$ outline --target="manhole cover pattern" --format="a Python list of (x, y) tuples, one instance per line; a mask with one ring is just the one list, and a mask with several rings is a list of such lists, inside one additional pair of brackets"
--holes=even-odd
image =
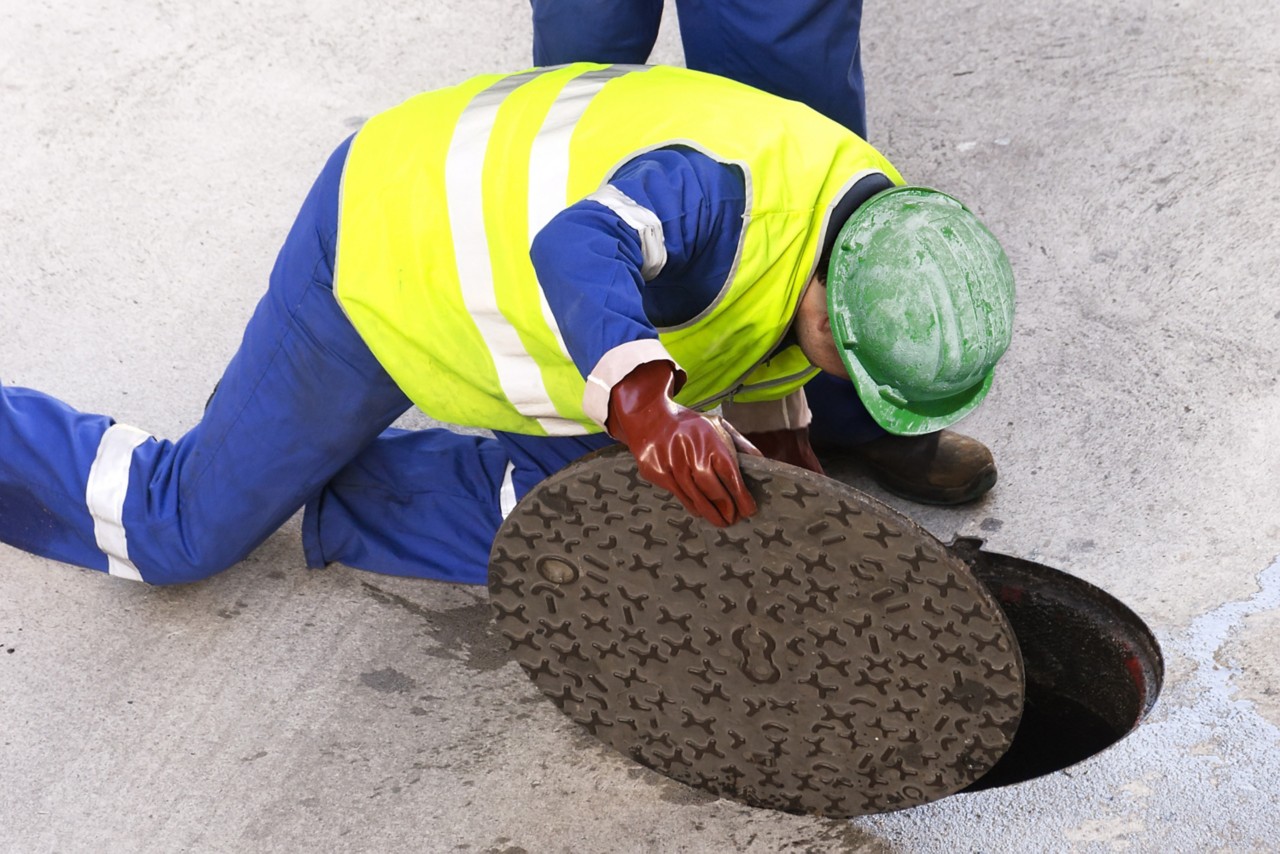
[(958, 559), (911, 521), (845, 485), (772, 461), (744, 458), (744, 473), (761, 509), (753, 518), (723, 530), (691, 517), (672, 496), (641, 479), (629, 454), (607, 454), (583, 460), (537, 487), (507, 519), (493, 547), (490, 572), (491, 603), (500, 631), (537, 687), (589, 733), (655, 770), (692, 786), (755, 805), (793, 812), (845, 816), (883, 812), (929, 802), (964, 788), (985, 773), (1009, 747), (1023, 704), (1023, 672), (1017, 646), (998, 606)]

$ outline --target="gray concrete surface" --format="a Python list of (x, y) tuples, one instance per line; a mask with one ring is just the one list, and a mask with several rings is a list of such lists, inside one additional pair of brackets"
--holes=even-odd
[[(983, 535), (992, 549), (1053, 564), (1103, 587), (1137, 610), (1159, 634), (1169, 664), (1165, 693), (1150, 721), (1120, 745), (1062, 774), (889, 816), (845, 822), (765, 813), (697, 794), (597, 747), (538, 695), (491, 635), (482, 590), (303, 566), (295, 521), (235, 570), (186, 589), (152, 589), (0, 549), (0, 851), (52, 851), (692, 851), (1271, 851), (1280, 849), (1280, 663), (1274, 642), (1280, 593), (1280, 393), (1279, 216), (1280, 8), (1270, 0), (905, 3), (868, 3), (865, 44), (873, 139), (910, 178), (967, 198), (1005, 240), (1021, 283), (1018, 330), (990, 400), (965, 426), (992, 444), (1002, 465), (1001, 485), (978, 506), (960, 510), (905, 509), (940, 537)], [(325, 155), (365, 117), (421, 89), (527, 64), (530, 25), (524, 0), (341, 2), (70, 0), (57, 4), (0, 4), (0, 258), (0, 381), (38, 388), (165, 436), (192, 425), (262, 287), (279, 241)], [(681, 59), (671, 20), (655, 59)]]

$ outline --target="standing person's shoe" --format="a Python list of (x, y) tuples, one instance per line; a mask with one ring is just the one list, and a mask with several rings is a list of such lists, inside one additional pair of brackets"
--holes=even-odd
[(973, 501), (991, 489), (997, 481), (997, 471), (991, 451), (982, 443), (970, 437), (946, 429), (921, 436), (903, 436), (889, 435), (848, 449), (848, 453), (863, 464), (874, 480), (891, 493), (920, 503), (942, 505), (954, 505)]

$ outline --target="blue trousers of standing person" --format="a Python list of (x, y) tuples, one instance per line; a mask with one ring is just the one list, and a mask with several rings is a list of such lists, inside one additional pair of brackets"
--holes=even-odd
[[(677, 0), (677, 11), (687, 67), (731, 78), (777, 95), (805, 103), (866, 138), (865, 97), (860, 51), (861, 0)], [(657, 38), (663, 6), (663, 0), (531, 0), (535, 65), (556, 65), (580, 60), (640, 64), (646, 62)]]

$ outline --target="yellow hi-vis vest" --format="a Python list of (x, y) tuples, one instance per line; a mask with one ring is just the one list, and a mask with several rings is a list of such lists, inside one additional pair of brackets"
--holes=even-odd
[(816, 267), (827, 212), (856, 179), (874, 171), (902, 180), (883, 157), (854, 134), (806, 107), (715, 76), (676, 68), (582, 64), (478, 77), (451, 88), (425, 93), (371, 119), (354, 138), (344, 168), (334, 283), (337, 299), (374, 355), (411, 400), (428, 415), (443, 422), (535, 435), (575, 435), (601, 431), (582, 411), (585, 380), (569, 357), (530, 260), (531, 240), (556, 213), (604, 186), (617, 168), (643, 152), (674, 145), (688, 146), (742, 170), (748, 199), (736, 267), (713, 305), (683, 326), (658, 330), (661, 342), (689, 375), (676, 400), (688, 406), (711, 408), (724, 398), (773, 400), (791, 393), (817, 372), (794, 346), (772, 355), (793, 319), (801, 293)]

